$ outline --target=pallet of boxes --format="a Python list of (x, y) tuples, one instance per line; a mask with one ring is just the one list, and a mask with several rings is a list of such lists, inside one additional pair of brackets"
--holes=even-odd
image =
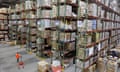
[(42, 61), (38, 62), (38, 72), (49, 72), (49, 64), (45, 61)]
[(105, 63), (106, 65), (106, 62), (104, 58), (99, 58), (97, 62), (97, 68), (98, 72), (105, 72), (106, 68)]
[(118, 72), (118, 68), (117, 57), (110, 57), (108, 60), (107, 65), (106, 72)]
[(1, 8), (0, 11), (0, 40), (5, 40), (5, 33), (7, 33), (6, 29), (7, 29), (6, 25), (7, 21), (7, 15), (4, 14), (7, 14), (7, 8)]
[(99, 58), (97, 62), (97, 71), (100, 72), (117, 72), (118, 70), (118, 68), (117, 57), (108, 56), (107, 58)]

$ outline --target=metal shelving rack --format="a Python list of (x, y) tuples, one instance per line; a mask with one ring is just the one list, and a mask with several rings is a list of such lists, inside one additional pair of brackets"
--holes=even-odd
[[(44, 1), (38, 0), (36, 1), (38, 6), (37, 7), (37, 14), (36, 12), (37, 19), (36, 17), (37, 23), (37, 31), (38, 29), (37, 36), (37, 44), (38, 50), (37, 55), (39, 56), (46, 57), (50, 57), (51, 55), (51, 43), (50, 45), (51, 37), (51, 32), (50, 32), (52, 27), (51, 26), (52, 21), (51, 20), (51, 13), (52, 7), (50, 5), (46, 5), (45, 6)], [(37, 3), (41, 3), (41, 5), (39, 4)], [(46, 11), (48, 12), (44, 12), (45, 11)], [(43, 14), (45, 13), (46, 15)]]
[[(35, 11), (36, 11), (35, 6), (34, 6), (35, 4), (34, 3), (35, 3), (35, 0), (26, 0), (25, 2), (26, 2), (27, 5), (27, 1), (29, 1), (30, 2), (31, 1), (33, 4), (30, 4), (30, 5), (28, 4), (29, 6), (28, 6), (28, 9), (26, 9), (24, 11), (26, 13), (26, 18), (25, 18), (25, 21), (27, 25), (27, 42), (26, 42), (27, 44), (26, 44), (27, 45), (27, 48), (26, 49), (27, 49), (27, 51), (30, 51), (30, 52), (36, 52), (37, 49), (37, 47), (36, 47), (36, 31), (38, 31), (36, 30), (38, 28), (36, 27), (36, 18), (35, 18)], [(31, 39), (34, 38), (34, 39)], [(32, 15), (32, 14), (34, 14)], [(31, 6), (31, 7), (30, 6)], [(33, 15), (34, 15), (34, 16)]]
[[(23, 10), (17, 7), (20, 6), (21, 3), (18, 4), (17, 4), (10, 6), (10, 10), (11, 9), (9, 12), (9, 20), (8, 18), (9, 22), (9, 25), (10, 23), (9, 28), (9, 33), (10, 41), (16, 41), (16, 44), (23, 45), (26, 43), (26, 34), (25, 33), (27, 32), (24, 32), (24, 29), (26, 25), (25, 26), (25, 22), (23, 18), (22, 17), (22, 12)], [(17, 8), (18, 8), (18, 9), (17, 10)], [(12, 13), (11, 11), (12, 10)]]
[[(53, 2), (53, 6), (54, 4), (57, 8), (57, 15), (55, 17), (51, 18), (56, 21), (57, 24), (58, 22), (58, 27), (57, 25), (56, 29), (52, 29), (57, 31), (57, 35), (56, 35), (58, 39), (56, 40), (57, 44), (57, 46), (55, 50), (53, 47), (53, 51), (57, 52), (54, 54), (52, 54), (57, 56), (55, 58), (54, 55), (52, 61), (56, 60), (60, 61), (61, 65), (61, 67), (65, 69), (71, 65), (72, 63), (73, 65), (73, 61), (75, 58), (75, 45), (76, 41), (75, 37), (76, 31), (76, 27), (75, 29), (71, 28), (73, 29), (69, 28), (66, 28), (66, 25), (73, 25), (72, 22), (74, 23), (75, 22), (76, 24), (76, 18), (70, 15), (71, 16), (67, 16), (66, 12), (67, 10), (67, 6), (69, 6), (73, 8), (77, 7), (77, 4), (75, 3), (67, 2), (67, 0), (63, 1), (65, 2), (61, 2), (58, 0), (55, 1), (57, 2)], [(60, 10), (62, 10), (61, 7), (65, 8), (63, 10), (63, 16), (61, 15)], [(73, 48), (72, 48), (66, 45), (70, 45), (70, 43), (73, 43), (73, 47), (72, 45)], [(61, 27), (62, 23), (64, 23), (63, 27)]]
[[(116, 12), (112, 9), (101, 2), (97, 0), (82, 0), (80, 1), (85, 1), (87, 5), (86, 11), (86, 15), (85, 17), (81, 17), (79, 18), (85, 19), (96, 20), (96, 21), (100, 20), (102, 24), (102, 29), (100, 29), (100, 30), (96, 28), (96, 29), (88, 31), (87, 29), (87, 25), (90, 24), (86, 22), (85, 25), (86, 23), (85, 27), (85, 31), (80, 30), (80, 32), (78, 32), (77, 39), (78, 40), (80, 40), (81, 43), (79, 44), (77, 44), (77, 48), (76, 63), (76, 69), (79, 68), (83, 71), (81, 72), (84, 72), (90, 69), (88, 68), (96, 64), (97, 59), (100, 57), (106, 57), (107, 55), (107, 51), (111, 49), (112, 48), (116, 48), (114, 47), (118, 44), (117, 40), (118, 38), (115, 39), (115, 37), (119, 36), (119, 33), (116, 31), (119, 31), (119, 21), (116, 21), (115, 17), (113, 20), (110, 16), (111, 19), (108, 19), (106, 16), (108, 15), (103, 16), (105, 17), (103, 18), (100, 16), (89, 16), (87, 10), (89, 2), (90, 3), (94, 3), (99, 7), (100, 5), (102, 9), (105, 10), (105, 14), (107, 14), (107, 12), (110, 12), (112, 16), (114, 14), (119, 16), (120, 14)], [(88, 39), (86, 35), (89, 35), (87, 34), (92, 34), (92, 43), (87, 43), (87, 41)], [(113, 21), (113, 26), (110, 28), (109, 29), (106, 22), (112, 22), (108, 24), (111, 24), (111, 26)], [(91, 51), (93, 52), (92, 55), (87, 55), (90, 53), (90, 49), (94, 49)], [(96, 26), (100, 23), (96, 22)], [(74, 71), (76, 72), (78, 70)], [(114, 33), (116, 34), (111, 34)], [(98, 36), (98, 41), (97, 39)], [(83, 40), (83, 44), (82, 42)], [(80, 42), (76, 42), (78, 43)]]
[[(41, 6), (37, 8), (33, 8), (26, 10), (21, 11), (23, 12), (24, 14), (25, 12), (27, 17), (20, 20), (24, 20), (27, 28), (27, 45), (26, 43), (28, 52), (29, 51), (32, 51), (32, 46), (31, 37), (34, 36), (36, 37), (35, 42), (35, 46), (34, 44), (38, 56), (44, 55), (44, 53), (45, 51), (50, 58), (51, 56), (51, 65), (54, 60), (59, 60), (61, 63), (62, 68), (66, 68), (66, 66), (68, 63), (70, 67), (71, 62), (73, 66), (74, 63), (75, 65), (75, 72), (79, 72), (78, 71), (77, 69), (81, 69), (79, 71), (85, 72), (87, 70), (92, 66), (96, 65), (97, 59), (104, 56), (105, 57), (107, 56), (106, 52), (112, 48), (113, 48), (119, 43), (120, 37), (120, 32), (119, 34), (120, 26), (120, 20), (119, 22), (120, 17), (120, 13), (119, 13), (115, 11), (114, 10), (98, 0), (76, 0), (76, 2), (74, 3), (72, 3), (67, 0), (66, 0), (63, 2), (62, 2), (59, 0), (54, 0), (57, 2), (54, 2), (51, 0), (51, 6)], [(52, 10), (54, 5), (55, 7), (56, 5), (57, 9), (55, 14), (57, 14), (53, 17), (54, 12), (51, 11), (50, 13), (51, 13), (49, 17), (45, 18), (42, 15), (42, 10)], [(92, 15), (89, 15), (89, 11), (88, 9), (90, 4), (94, 4), (97, 5), (96, 11), (97, 9), (97, 14), (96, 16)], [(72, 11), (75, 12), (76, 16), (68, 15), (68, 17), (66, 13), (67, 11), (67, 6), (68, 6), (72, 7)], [(37, 12), (38, 9), (40, 9), (40, 11), (38, 11), (40, 13), (40, 17), (34, 18), (31, 17), (30, 12)], [(41, 25), (45, 25), (45, 22), (40, 22), (43, 20), (50, 20), (49, 25), (50, 23), (50, 27), (41, 26)], [(69, 24), (73, 25), (75, 22), (75, 29), (67, 28), (65, 27)], [(83, 11), (82, 10), (80, 1), (85, 3), (85, 10)], [(32, 28), (35, 28), (37, 33), (38, 34), (31, 34)], [(76, 43), (72, 45), (73, 47), (73, 49), (70, 47), (66, 45), (71, 43)], [(64, 9), (63, 14), (64, 15), (60, 15), (63, 13), (60, 13), (62, 5)], [(48, 31), (49, 35), (45, 36), (48, 38), (45, 38), (44, 34), (46, 33), (43, 31)], [(102, 12), (99, 12), (99, 9), (105, 11), (103, 17), (102, 16)], [(45, 46), (50, 46), (49, 49), (50, 50), (44, 50), (46, 49)], [(33, 22), (36, 26), (31, 27), (31, 25)], [(72, 33), (74, 33), (73, 38), (73, 40), (71, 39), (72, 35)], [(92, 21), (91, 27), (90, 25), (89, 21)], [(68, 57), (70, 53), (70, 58), (67, 57), (68, 54)], [(29, 1), (34, 1), (32, 0), (26, 0)], [(49, 39), (50, 43), (47, 42)], [(84, 12), (84, 14), (80, 13), (82, 12)], [(55, 35), (54, 36), (53, 34), (55, 33)], [(54, 39), (55, 36), (57, 37)], [(106, 14), (109, 13), (109, 15)], [(63, 24), (64, 22), (64, 25), (61, 25)], [(108, 25), (111, 24), (111, 26)], [(54, 24), (53, 26), (51, 25)], [(82, 26), (83, 24), (83, 28)]]
[[(16, 40), (17, 40), (17, 26), (18, 28), (17, 24), (17, 20), (15, 18), (15, 14), (16, 14), (15, 10), (15, 6), (10, 6), (10, 9), (14, 11), (15, 12), (10, 12), (9, 15), (9, 36), (11, 41)], [(13, 20), (13, 16), (14, 14), (14, 18)]]
[[(1, 22), (0, 27), (0, 40), (1, 40), (5, 41), (6, 39), (6, 35), (8, 40), (8, 29), (7, 18), (5, 19), (0, 19), (0, 24)], [(2, 15), (8, 16), (7, 15), (9, 14), (5, 13), (0, 13)]]

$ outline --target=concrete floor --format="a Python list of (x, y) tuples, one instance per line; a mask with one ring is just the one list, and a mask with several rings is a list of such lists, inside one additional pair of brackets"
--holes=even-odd
[[(26, 48), (20, 48), (20, 46), (12, 46), (5, 44), (0, 44), (0, 72), (38, 72), (37, 69), (37, 63), (39, 60), (36, 56), (35, 54), (28, 54), (25, 49)], [(23, 69), (18, 69), (18, 67), (16, 62), (15, 53), (18, 52), (22, 55), (24, 63), (25, 63), (25, 68)], [(74, 65), (72, 66), (68, 67), (70, 68), (65, 69), (65, 71), (63, 72), (74, 72), (75, 70), (75, 66)], [(50, 59), (46, 59), (47, 62), (50, 62)]]
[[(37, 69), (37, 63), (39, 60), (36, 56), (35, 54), (28, 54), (25, 49), (26, 48), (20, 48), (20, 46), (10, 46), (6, 44), (0, 44), (0, 72), (38, 72)], [(23, 69), (18, 69), (16, 61), (15, 54), (17, 52), (18, 52), (22, 55), (24, 63), (25, 63), (25, 68)], [(75, 72), (75, 66), (73, 65), (71, 66), (64, 70), (66, 71), (63, 72)], [(77, 72), (82, 72), (80, 71), (79, 70), (79, 69), (78, 68)], [(48, 59), (45, 61), (50, 61), (50, 59)], [(120, 72), (120, 69), (117, 71)]]
[[(0, 44), (0, 72), (37, 72), (37, 62), (40, 61), (36, 58), (35, 54), (30, 54), (32, 55), (27, 54), (27, 53), (24, 48), (20, 48), (20, 46), (10, 46), (6, 44)], [(25, 68), (23, 69), (18, 69), (16, 61), (15, 54), (17, 51), (20, 52), (21, 56), (22, 55), (24, 63), (25, 63)]]

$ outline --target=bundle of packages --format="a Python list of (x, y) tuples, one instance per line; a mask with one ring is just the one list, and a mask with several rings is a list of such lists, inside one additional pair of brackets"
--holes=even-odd
[(44, 61), (40, 61), (39, 63), (38, 61), (38, 72), (47, 72), (49, 69), (49, 64), (48, 63)]
[(31, 36), (30, 39), (33, 43), (34, 42), (36, 41), (36, 36)]
[(117, 62), (115, 61), (109, 60), (107, 63), (107, 67), (106, 72), (117, 72), (118, 66)]
[(52, 72), (62, 72), (62, 68), (59, 60), (53, 60), (51, 68), (52, 70)]
[(86, 69), (84, 69), (84, 72), (96, 72), (96, 64), (93, 65)]
[(61, 5), (60, 8), (59, 12), (58, 12), (60, 16), (72, 16), (72, 6), (68, 5), (64, 6), (66, 5)]
[(39, 31), (40, 33), (40, 37), (45, 38), (50, 38), (50, 30), (42, 30), (44, 31)]
[(52, 2), (57, 3), (58, 2), (62, 3), (63, 2), (72, 3), (76, 3), (77, 0), (59, 0), (61, 1), (57, 0), (52, 0)]
[(6, 16), (2, 14), (0, 14), (0, 19), (7, 19), (7, 16)]
[(82, 17), (85, 16), (86, 13), (87, 3), (86, 3), (83, 1), (79, 1), (79, 8), (78, 9), (80, 12), (78, 16), (78, 17)]
[(31, 29), (30, 32), (30, 34), (37, 34), (37, 30), (35, 29)]
[(57, 41), (53, 40), (51, 44), (53, 49), (57, 49), (58, 48), (58, 44)]
[(97, 16), (97, 5), (94, 3), (92, 3), (88, 5), (88, 15), (93, 16)]
[(37, 6), (38, 8), (44, 6), (51, 6), (51, 0), (37, 0)]
[(4, 23), (0, 23), (0, 29), (5, 29)]
[(32, 9), (36, 7), (34, 6), (34, 4), (35, 6), (34, 1), (30, 1), (28, 0), (26, 1), (25, 2), (25, 9)]
[(103, 58), (99, 58), (97, 62), (98, 72), (104, 72), (105, 70), (105, 64)]
[(0, 11), (0, 13), (7, 13), (7, 8), (1, 8)]
[(0, 35), (0, 38), (3, 38), (4, 36), (5, 35)]

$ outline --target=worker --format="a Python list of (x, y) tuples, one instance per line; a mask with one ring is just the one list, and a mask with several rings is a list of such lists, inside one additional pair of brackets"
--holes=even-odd
[(20, 55), (17, 51), (16, 56), (17, 62), (18, 64), (20, 57)]

